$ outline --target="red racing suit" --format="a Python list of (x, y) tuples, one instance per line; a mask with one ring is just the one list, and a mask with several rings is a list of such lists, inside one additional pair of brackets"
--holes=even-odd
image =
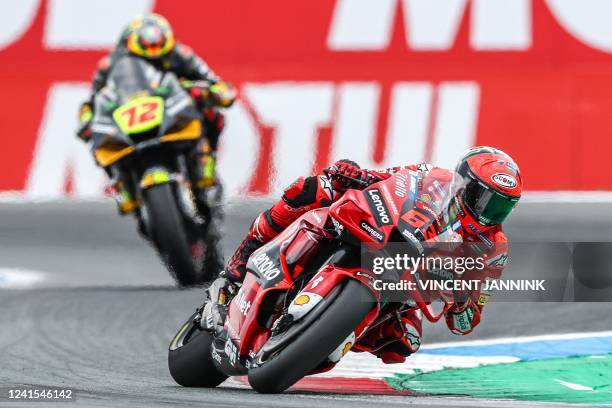
[[(258, 246), (272, 239), (308, 210), (329, 206), (344, 194), (324, 174), (298, 179), (285, 190), (283, 196), (269, 209), (260, 214), (253, 222), (246, 238), (228, 263), (226, 274), (230, 279), (242, 281), (245, 269), (236, 267), (245, 263), (245, 246)], [(368, 331), (365, 336), (354, 346), (353, 351), (369, 351), (377, 355), (386, 363), (404, 362), (406, 357), (419, 349), (422, 338), (422, 313), (417, 307), (402, 309), (399, 318), (388, 322)], [(478, 230), (471, 226), (462, 226), (456, 231), (462, 238), (464, 242), (472, 243), (486, 259), (484, 274), (488, 279), (499, 279), (508, 258), (507, 249), (507, 239), (500, 225)], [(474, 290), (466, 300), (455, 304), (446, 314), (446, 322), (450, 331), (458, 335), (469, 334), (480, 321), (480, 315), (488, 299), (489, 294)], [(366, 170), (373, 179), (384, 180), (400, 169), (406, 169), (418, 172), (425, 172), (444, 182), (448, 182), (453, 176), (455, 172), (423, 163), (422, 164), (391, 168), (383, 171)]]

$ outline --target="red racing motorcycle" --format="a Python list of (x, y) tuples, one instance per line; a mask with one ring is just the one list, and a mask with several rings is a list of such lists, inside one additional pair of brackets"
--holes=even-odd
[[(425, 172), (402, 170), (385, 180), (375, 183), (362, 190), (349, 190), (330, 207), (312, 210), (300, 217), (278, 236), (252, 254), (247, 265), (247, 275), (239, 291), (233, 298), (222, 321), (216, 322), (214, 316), (198, 310), (177, 332), (169, 347), (169, 367), (171, 375), (178, 384), (190, 387), (216, 387), (230, 376), (248, 375), (248, 381), (255, 390), (262, 393), (277, 393), (285, 390), (305, 376), (329, 370), (374, 327), (397, 315), (398, 307), (419, 307), (428, 320), (436, 322), (451, 305), (450, 301), (442, 302), (442, 309), (435, 313), (431, 299), (418, 292), (404, 303), (386, 303), (375, 283), (380, 276), (362, 266), (362, 249), (383, 251), (390, 242), (407, 242), (413, 247), (448, 234), (449, 228), (441, 224), (434, 205), (424, 209), (425, 201), (418, 199), (422, 187), (428, 184)], [(453, 185), (438, 185), (438, 209), (444, 208), (452, 196)]]

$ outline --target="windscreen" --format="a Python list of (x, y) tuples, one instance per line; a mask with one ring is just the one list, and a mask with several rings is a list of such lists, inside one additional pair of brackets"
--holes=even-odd
[(436, 227), (429, 233), (430, 227), (438, 223), (445, 225), (451, 224), (456, 221), (453, 211), (449, 211), (452, 207), (452, 200), (465, 185), (464, 180), (455, 172), (435, 167), (421, 170), (403, 170), (396, 174), (390, 183), (395, 193), (394, 197), (400, 196), (404, 199), (401, 203), (400, 217), (397, 225), (399, 232), (409, 235), (403, 231), (406, 231), (417, 235), (419, 240), (426, 241), (435, 237), (436, 241), (444, 241), (445, 228), (440, 234), (440, 228)]
[(140, 58), (129, 56), (124, 56), (114, 63), (109, 75), (108, 84), (117, 95), (119, 105), (125, 102), (131, 97), (140, 93), (150, 93), (154, 86), (158, 85), (162, 77), (162, 73), (150, 64)]

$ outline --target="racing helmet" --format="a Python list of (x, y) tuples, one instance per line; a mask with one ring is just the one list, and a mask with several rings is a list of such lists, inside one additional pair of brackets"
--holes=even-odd
[(128, 26), (124, 33), (127, 49), (134, 54), (149, 59), (158, 59), (168, 54), (174, 47), (175, 43), (175, 39), (172, 28), (166, 19), (162, 16), (158, 14), (151, 14), (135, 18)]
[(483, 146), (469, 149), (460, 160), (455, 170), (458, 175), (463, 178), (464, 186), (457, 194), (455, 203), (463, 228), (469, 232), (478, 233), (484, 231), (502, 223), (518, 203), (522, 192), (522, 179), (518, 167), (511, 157), (502, 151), (491, 147)]

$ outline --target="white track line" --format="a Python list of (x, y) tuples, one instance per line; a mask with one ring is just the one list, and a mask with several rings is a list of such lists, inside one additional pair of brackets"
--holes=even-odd
[(490, 345), (503, 344), (526, 343), (540, 341), (574, 339), (598, 337), (608, 337), (612, 336), (612, 331), (600, 331), (596, 332), (585, 332), (575, 333), (553, 334), (528, 336), (512, 337), (477, 340), (471, 340), (459, 342), (448, 342), (428, 344), (421, 347), (421, 350), (457, 347), (473, 347)]
[(564, 386), (568, 388), (573, 390), (584, 391), (593, 391), (593, 388), (579, 384), (569, 382), (557, 379), (553, 380)]
[(518, 362), (519, 358), (511, 356), (495, 356), (439, 355), (427, 353), (427, 350), (433, 350), (443, 348), (474, 347), (501, 344), (523, 344), (537, 341), (560, 340), (600, 337), (612, 337), (612, 331), (600, 331), (598, 332), (591, 332), (556, 334), (487, 339), (456, 342), (436, 343), (421, 346), (421, 350), (408, 358), (405, 363), (396, 365), (385, 365), (378, 359), (368, 353), (351, 353), (344, 357), (331, 372), (316, 375), (320, 377), (371, 378), (381, 378), (390, 377), (396, 374), (413, 374), (418, 370), (424, 372), (436, 371), (448, 368), (468, 368), (483, 365)]

